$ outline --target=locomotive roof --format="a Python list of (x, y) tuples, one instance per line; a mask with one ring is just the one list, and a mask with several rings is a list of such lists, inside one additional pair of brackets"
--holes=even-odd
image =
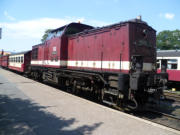
[[(72, 34), (72, 33), (67, 36), (71, 37), (74, 37), (80, 35), (86, 34), (99, 31), (107, 28), (111, 28), (123, 25), (127, 23), (137, 23), (141, 24), (148, 25), (147, 23), (139, 19), (133, 19), (126, 21), (117, 23), (115, 24), (105, 26), (101, 27), (97, 27), (95, 28), (89, 25), (78, 23), (74, 23), (74, 22), (63, 26), (56, 29), (51, 30), (50, 33), (58, 32), (59, 31), (63, 31), (64, 34), (67, 30), (68, 32), (68, 28), (76, 26), (75, 27), (82, 30), (80, 31), (82, 32), (78, 32), (74, 34)], [(34, 47), (32, 48), (35, 48), (39, 46), (44, 45), (44, 43), (41, 43), (37, 45), (32, 46)], [(155, 31), (150, 25), (149, 28)]]
[(68, 24), (58, 28), (50, 31), (48, 34), (47, 39), (46, 37), (46, 41), (51, 39), (55, 37), (59, 37), (63, 35), (70, 35), (81, 32), (85, 30), (87, 30), (95, 28), (89, 25), (78, 23), (73, 23), (75, 22)]
[(127, 23), (134, 23), (143, 24), (149, 26), (149, 28), (155, 31), (157, 30), (155, 30), (144, 21), (143, 21), (139, 19), (130, 19), (132, 20), (124, 21), (117, 23), (105, 26), (101, 27), (93, 28), (95, 29), (85, 30), (84, 31), (71, 35), (70, 36), (70, 37), (77, 36), (75, 35), (87, 34), (93, 32), (99, 31), (103, 29), (117, 27), (117, 26), (121, 26)]
[(9, 56), (19, 55), (20, 54), (25, 54), (31, 51), (32, 50), (27, 50), (29, 51), (25, 51), (14, 53), (10, 54)]
[(32, 47), (33, 49), (38, 47), (42, 45), (44, 45), (44, 43), (39, 43), (41, 44), (33, 45)]
[(180, 56), (180, 50), (159, 50), (161, 51), (157, 51), (157, 57), (175, 57)]
[(65, 25), (56, 29), (54, 29), (50, 31), (51, 33), (65, 29), (68, 27), (74, 26), (78, 27), (83, 28), (83, 27), (91, 29), (95, 27), (92, 27), (92, 26), (80, 23), (78, 23), (72, 22), (72, 23)]

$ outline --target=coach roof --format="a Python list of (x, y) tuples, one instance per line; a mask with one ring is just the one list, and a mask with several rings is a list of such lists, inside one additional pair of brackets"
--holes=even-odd
[(180, 56), (180, 50), (159, 50), (161, 51), (157, 51), (157, 57), (175, 57)]
[(14, 53), (13, 53), (8, 56), (20, 55), (21, 54), (25, 54), (31, 51), (32, 50), (27, 50), (29, 51), (25, 51)]

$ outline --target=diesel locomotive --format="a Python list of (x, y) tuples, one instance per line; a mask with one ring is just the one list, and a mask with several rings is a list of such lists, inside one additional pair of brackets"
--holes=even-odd
[(157, 74), (156, 61), (156, 31), (145, 22), (140, 19), (134, 19), (107, 26), (95, 28), (91, 26), (79, 23), (72, 23), (53, 30), (48, 35), (47, 40), (43, 43), (32, 46), (31, 59), (28, 64), (28, 68), (23, 72), (38, 80), (51, 82), (65, 87), (73, 93), (78, 93), (81, 91), (88, 91), (92, 93), (101, 101), (109, 105), (118, 106), (135, 110), (140, 108), (146, 105), (150, 98), (155, 100), (160, 99), (166, 86), (168, 79), (168, 74), (166, 73), (167, 61), (161, 62), (161, 72)]

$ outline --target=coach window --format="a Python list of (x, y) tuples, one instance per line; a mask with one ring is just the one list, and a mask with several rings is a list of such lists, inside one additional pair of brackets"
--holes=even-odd
[(156, 63), (157, 63), (156, 68), (159, 69), (160, 67), (160, 60), (158, 59)]
[(21, 56), (21, 63), (23, 63), (23, 56)]
[(177, 60), (178, 59), (169, 59), (168, 61), (167, 68), (170, 69), (177, 69), (177, 63), (178, 65)]

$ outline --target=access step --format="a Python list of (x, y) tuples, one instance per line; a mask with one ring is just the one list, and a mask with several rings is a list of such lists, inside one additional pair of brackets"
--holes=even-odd
[(102, 102), (109, 105), (114, 106), (116, 106), (116, 104), (108, 101), (107, 100), (103, 100)]

